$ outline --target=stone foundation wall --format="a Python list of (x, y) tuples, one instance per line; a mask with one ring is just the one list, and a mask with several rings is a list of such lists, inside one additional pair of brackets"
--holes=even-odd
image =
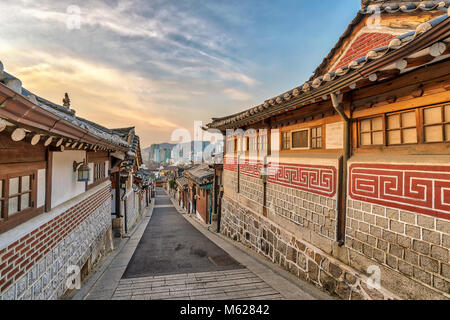
[[(417, 264), (413, 264), (399, 259), (394, 254), (397, 248), (393, 246), (391, 255), (389, 244), (384, 257), (392, 256), (397, 259), (397, 267), (393, 268), (385, 262), (381, 262), (373, 258), (374, 247), (371, 258), (367, 257), (367, 249), (357, 249), (353, 248), (354, 241), (349, 239), (345, 246), (339, 247), (337, 242), (296, 223), (270, 210), (267, 218), (244, 206), (241, 201), (225, 196), (222, 201), (221, 233), (236, 241), (240, 242), (303, 280), (308, 281), (343, 299), (448, 299), (450, 296), (443, 291), (448, 271), (447, 264), (443, 261), (437, 262), (439, 271), (431, 275), (430, 267), (436, 271), (436, 263), (430, 259), (439, 260), (431, 255), (431, 244), (429, 248), (429, 255), (422, 254), (423, 258), (417, 254)], [(422, 280), (414, 278), (414, 269), (418, 276), (422, 277), (421, 271), (430, 273), (431, 281), (437, 285), (433, 287)], [(413, 276), (407, 273), (401, 272), (399, 268), (399, 262), (411, 264)], [(409, 256), (403, 248), (403, 257)], [(375, 281), (378, 273), (379, 282)], [(362, 240), (360, 247), (364, 248)]]
[(251, 177), (247, 176), (241, 174), (239, 177), (239, 185), (240, 183), (239, 189), (239, 193), (243, 196), (257, 203), (262, 204), (263, 202), (263, 184), (261, 180), (261, 179)]
[(270, 183), (267, 184), (268, 192), (267, 206), (277, 214), (283, 216), (296, 224), (300, 225), (328, 238), (332, 239), (336, 239), (337, 221), (337, 211), (336, 209), (337, 203), (336, 199), (304, 191)]
[[(0, 249), (0, 300), (59, 299), (67, 289), (66, 280), (71, 274), (67, 272), (69, 266), (77, 265), (81, 269), (88, 261), (88, 268), (94, 264), (103, 256), (112, 249), (111, 228), (111, 199), (108, 185), (87, 192), (89, 196), (81, 195), (82, 199), (72, 201), (80, 201), (70, 205), (55, 217), (36, 226), (34, 230)], [(46, 218), (43, 216), (35, 218), (36, 220)], [(42, 215), (52, 215), (51, 211)]]
[(369, 259), (376, 262), (390, 270), (403, 275), (412, 280), (421, 287), (423, 291), (437, 291), (450, 299), (450, 174), (449, 157), (440, 156), (436, 157), (412, 156), (407, 159), (384, 158), (374, 163), (372, 159), (356, 158), (349, 163), (348, 201), (346, 220), (346, 242), (348, 247)]
[(223, 185), (226, 192), (237, 192), (237, 176), (238, 176), (236, 171), (232, 171), (224, 169), (223, 174)]
[(133, 192), (131, 192), (127, 198), (126, 204), (127, 208), (127, 232), (129, 233), (133, 228), (139, 220), (139, 218), (141, 214), (139, 211), (139, 197), (137, 193)]
[(222, 207), (221, 233), (236, 241), (240, 242), (252, 249), (272, 262), (282, 267), (301, 279), (310, 282), (343, 299), (394, 299), (398, 297), (385, 290), (372, 288), (368, 284), (368, 276), (358, 272), (335, 258), (331, 255), (298, 236), (293, 234), (266, 218), (252, 212), (228, 197), (224, 197)]

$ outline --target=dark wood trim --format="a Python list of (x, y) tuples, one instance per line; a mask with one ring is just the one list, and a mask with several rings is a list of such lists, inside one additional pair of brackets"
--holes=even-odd
[(109, 153), (105, 151), (103, 152), (86, 152), (86, 155), (87, 163), (95, 163), (100, 162), (107, 161), (111, 162), (111, 160), (108, 154)]
[(116, 211), (115, 213), (117, 218), (121, 217), (121, 209), (120, 190), (120, 172), (116, 172), (115, 174), (114, 172), (115, 178), (115, 203)]
[(46, 176), (45, 199), (45, 212), (49, 212), (52, 208), (51, 200), (52, 198), (52, 176), (53, 156), (53, 151), (47, 150), (47, 156), (46, 154), (47, 159)]
[(44, 211), (44, 206), (39, 207), (41, 208), (31, 208), (18, 213), (10, 218), (6, 220), (4, 219), (0, 219), (0, 233), (6, 232), (7, 231), (43, 213)]
[[(3, 198), (3, 215), (0, 219), (0, 233), (4, 232), (11, 229), (20, 224), (30, 219), (43, 212), (44, 207), (36, 208), (37, 204), (37, 170), (36, 169), (32, 170), (25, 170), (21, 172), (17, 172), (6, 174), (2, 174), (0, 177), (4, 181), (3, 188), (4, 192), (2, 196)], [(20, 194), (21, 195), (26, 193), (30, 193), (30, 207), (24, 210), (20, 211), (16, 213), (10, 217), (8, 214), (8, 207), (7, 203), (10, 196), (8, 193), (9, 187), (9, 179), (16, 177), (21, 177), (31, 175), (31, 192), (21, 192), (21, 179), (19, 182), (19, 193), (12, 195), (14, 197)], [(18, 199), (19, 203), (18, 204), (20, 209), (20, 196)]]
[(23, 163), (11, 164), (1, 164), (0, 166), (1, 170), (1, 174), (12, 174), (21, 173), (25, 171), (44, 169), (46, 168), (46, 163), (47, 162), (44, 161), (40, 162)]
[(346, 192), (344, 192), (344, 188), (346, 188), (346, 179), (347, 171), (344, 167), (344, 157), (340, 157), (338, 163), (339, 180), (338, 185), (338, 189), (337, 206), (338, 210), (337, 221), (337, 232), (336, 239), (340, 242), (345, 242), (346, 207), (346, 203), (347, 199)]

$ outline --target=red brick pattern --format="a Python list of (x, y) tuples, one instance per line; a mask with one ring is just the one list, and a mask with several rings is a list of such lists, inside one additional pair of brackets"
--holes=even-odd
[(0, 250), (0, 293), (2, 293), (13, 283), (26, 272), (32, 268), (36, 263), (73, 231), (97, 209), (106, 201), (110, 199), (109, 187), (106, 187), (79, 203), (57, 217), (36, 229), (7, 247)]
[(236, 172), (237, 170), (237, 159), (234, 157), (225, 157), (223, 167), (224, 170)]
[(351, 46), (340, 59), (337, 65), (333, 69), (332, 71), (335, 71), (339, 68), (347, 65), (351, 62), (366, 55), (369, 51), (374, 49), (388, 45), (389, 43), (395, 36), (391, 34), (385, 33), (362, 33), (351, 45)]

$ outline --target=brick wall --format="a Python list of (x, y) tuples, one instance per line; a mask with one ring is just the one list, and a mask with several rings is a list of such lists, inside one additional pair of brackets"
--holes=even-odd
[(340, 59), (333, 69), (332, 71), (335, 71), (339, 68), (347, 65), (351, 62), (359, 58), (363, 57), (371, 50), (388, 45), (391, 40), (396, 36), (388, 33), (370, 32), (365, 32), (356, 38)]
[(262, 179), (247, 176), (245, 175), (240, 175), (240, 191), (239, 189), (240, 194), (249, 199), (257, 203), (262, 204), (263, 202), (263, 184), (261, 180)]
[[(100, 189), (86, 198), (75, 204), (51, 220), (40, 226), (16, 241), (0, 249), (0, 300), (19, 299), (58, 299), (66, 290), (67, 266), (76, 265), (80, 267), (88, 260), (98, 243), (111, 227), (111, 200), (108, 185)], [(99, 251), (94, 260), (98, 259)]]

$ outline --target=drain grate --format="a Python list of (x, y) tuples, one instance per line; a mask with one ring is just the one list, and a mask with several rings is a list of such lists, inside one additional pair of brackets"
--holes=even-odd
[(226, 266), (239, 265), (239, 263), (228, 255), (220, 255), (218, 256), (209, 256), (208, 259), (216, 266), (222, 267)]

